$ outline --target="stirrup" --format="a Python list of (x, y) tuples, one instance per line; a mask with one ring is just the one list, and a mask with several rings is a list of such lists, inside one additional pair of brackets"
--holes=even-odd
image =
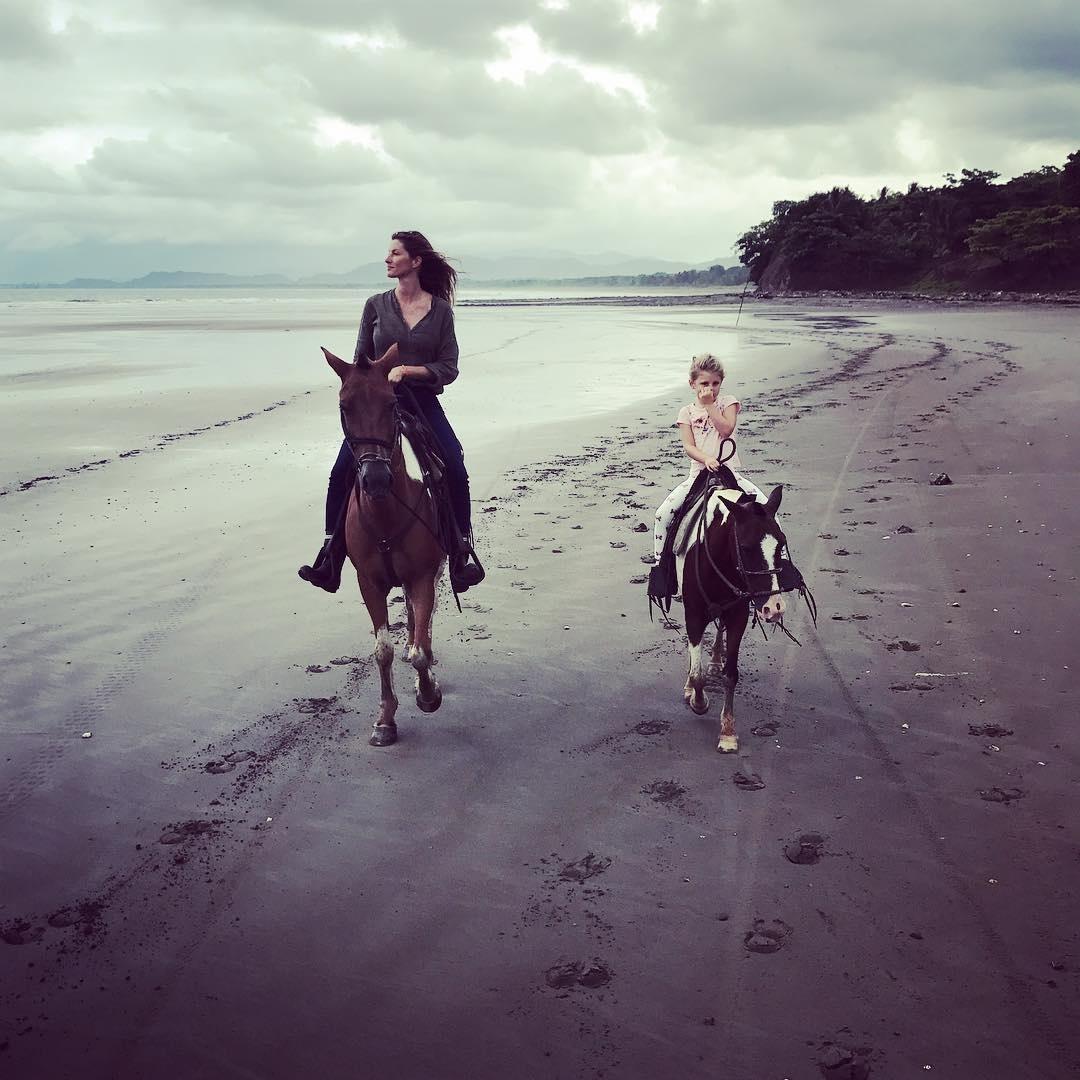
[(456, 593), (462, 593), (484, 581), (486, 575), (469, 537), (462, 537), (455, 551), (450, 558), (450, 583)]
[(651, 567), (648, 578), (647, 593), (650, 604), (650, 614), (653, 605), (659, 608), (662, 614), (667, 614), (670, 609), (672, 598), (677, 591), (678, 586), (674, 560), (669, 553), (665, 552), (661, 557), (660, 561)]
[[(298, 576), (313, 585), (331, 593), (336, 592), (340, 585), (342, 570), (346, 554), (346, 550), (338, 550), (337, 533), (326, 539), (315, 560), (314, 564), (301, 566), (298, 570)], [(339, 548), (344, 549), (345, 545), (341, 543)]]

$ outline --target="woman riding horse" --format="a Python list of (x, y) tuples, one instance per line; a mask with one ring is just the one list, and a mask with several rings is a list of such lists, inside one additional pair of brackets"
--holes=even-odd
[[(458, 594), (483, 581), (484, 572), (473, 552), (471, 540), (471, 498), (462, 448), (438, 400), (445, 386), (457, 379), (459, 354), (452, 309), (457, 277), (455, 270), (421, 233), (414, 231), (394, 232), (385, 260), (387, 277), (396, 280), (396, 288), (369, 298), (364, 307), (353, 362), (381, 357), (396, 343), (401, 361), (388, 372), (388, 380), (395, 389), (400, 407), (417, 410), (430, 429), (442, 457), (458, 541), (449, 553), (451, 584)], [(326, 538), (313, 564), (299, 568), (300, 577), (331, 593), (339, 587), (346, 552), (344, 514), (356, 475), (355, 457), (346, 440), (341, 446), (329, 479), (326, 503)]]

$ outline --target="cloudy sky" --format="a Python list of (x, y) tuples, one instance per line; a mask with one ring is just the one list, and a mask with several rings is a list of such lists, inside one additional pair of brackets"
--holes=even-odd
[(158, 268), (299, 274), (343, 270), (380, 258), (393, 228), (421, 228), (440, 248), (460, 256), (557, 249), (582, 253), (617, 251), (694, 263), (729, 253), (738, 234), (769, 215), (771, 203), (844, 182), (864, 194), (968, 167), (993, 168), (1007, 177), (1053, 162), (1080, 146), (1080, 2), (1076, 0), (820, 0), (168, 0), (0, 0), (0, 280), (63, 280), (74, 275), (134, 276)]

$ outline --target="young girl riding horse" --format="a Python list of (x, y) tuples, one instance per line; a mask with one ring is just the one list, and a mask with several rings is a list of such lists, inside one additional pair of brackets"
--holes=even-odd
[[(397, 343), (401, 360), (387, 375), (403, 407), (418, 410), (434, 436), (445, 465), (450, 500), (461, 542), (449, 553), (451, 583), (458, 593), (482, 582), (485, 573), (472, 552), (470, 490), (462, 448), (438, 400), (445, 387), (457, 378), (459, 354), (452, 308), (457, 276), (455, 270), (421, 233), (414, 231), (394, 232), (385, 260), (387, 277), (396, 279), (396, 288), (369, 298), (365, 304), (353, 360), (376, 359)], [(313, 564), (299, 568), (300, 577), (332, 593), (338, 588), (346, 555), (343, 516), (356, 475), (356, 461), (347, 441), (343, 442), (330, 476), (326, 504), (326, 538)]]
[[(685, 452), (691, 460), (690, 473), (667, 497), (656, 512), (654, 527), (654, 565), (650, 571), (649, 594), (653, 596), (671, 596), (676, 588), (673, 562), (662, 559), (672, 522), (702, 470), (720, 472), (722, 443), (733, 436), (741, 406), (737, 397), (719, 392), (725, 376), (721, 360), (711, 354), (704, 353), (693, 357), (689, 373), (689, 384), (695, 395), (695, 400), (680, 410), (676, 419)], [(741, 462), (736, 450), (723, 462), (730, 470), (740, 489), (762, 504), (766, 503), (767, 497), (753, 482), (740, 475)]]

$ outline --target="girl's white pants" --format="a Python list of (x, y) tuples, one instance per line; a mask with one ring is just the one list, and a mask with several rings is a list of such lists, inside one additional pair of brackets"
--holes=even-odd
[[(696, 474), (688, 477), (669, 494), (656, 512), (654, 527), (654, 559), (659, 560), (670, 527), (676, 512), (684, 501), (696, 477)], [(768, 499), (755, 484), (732, 469), (733, 474), (742, 490), (751, 495), (760, 503), (764, 504)]]

